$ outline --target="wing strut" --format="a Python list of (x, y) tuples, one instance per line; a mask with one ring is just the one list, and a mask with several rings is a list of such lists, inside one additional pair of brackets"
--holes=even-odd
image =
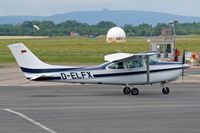
[(146, 55), (146, 61), (147, 75), (147, 83), (150, 83), (150, 74), (149, 61), (150, 56), (148, 55)]

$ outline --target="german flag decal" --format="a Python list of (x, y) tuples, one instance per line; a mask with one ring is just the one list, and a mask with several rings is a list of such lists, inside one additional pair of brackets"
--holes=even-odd
[(28, 51), (24, 50), (21, 50), (21, 54), (26, 53)]

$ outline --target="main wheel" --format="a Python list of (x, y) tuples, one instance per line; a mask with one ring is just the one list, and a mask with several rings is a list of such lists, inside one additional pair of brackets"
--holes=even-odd
[(131, 94), (134, 95), (138, 95), (139, 94), (139, 90), (137, 88), (133, 88), (131, 91)]
[(130, 94), (131, 93), (131, 89), (129, 87), (125, 87), (123, 90), (123, 93), (126, 94)]
[(162, 93), (165, 94), (165, 95), (170, 93), (170, 89), (167, 87), (166, 87), (162, 89)]

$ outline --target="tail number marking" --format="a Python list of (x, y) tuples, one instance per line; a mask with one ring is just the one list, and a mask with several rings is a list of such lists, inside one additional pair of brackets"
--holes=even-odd
[(63, 81), (64, 80), (68, 80), (77, 79), (75, 80), (80, 79), (91, 79), (95, 77), (90, 73), (92, 72), (70, 72), (68, 73), (62, 73), (60, 74)]

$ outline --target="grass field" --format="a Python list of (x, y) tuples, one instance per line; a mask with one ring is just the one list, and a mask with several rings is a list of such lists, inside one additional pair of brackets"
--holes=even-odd
[[(25, 44), (30, 49), (42, 60), (49, 63), (60, 64), (86, 64), (100, 63), (104, 62), (104, 55), (117, 52), (122, 52), (135, 53), (149, 50), (149, 45), (145, 38), (128, 38), (126, 43), (114, 43), (108, 44), (105, 42), (105, 38), (98, 38), (94, 39), (86, 38), (56, 37), (58, 38), (46, 38), (12, 39), (0, 39), (0, 63), (14, 63), (15, 61), (9, 50), (6, 46), (9, 44), (21, 42)], [(186, 36), (184, 37), (178, 37), (177, 42), (177, 47), (181, 50), (186, 49), (192, 51), (200, 52), (200, 36)]]

